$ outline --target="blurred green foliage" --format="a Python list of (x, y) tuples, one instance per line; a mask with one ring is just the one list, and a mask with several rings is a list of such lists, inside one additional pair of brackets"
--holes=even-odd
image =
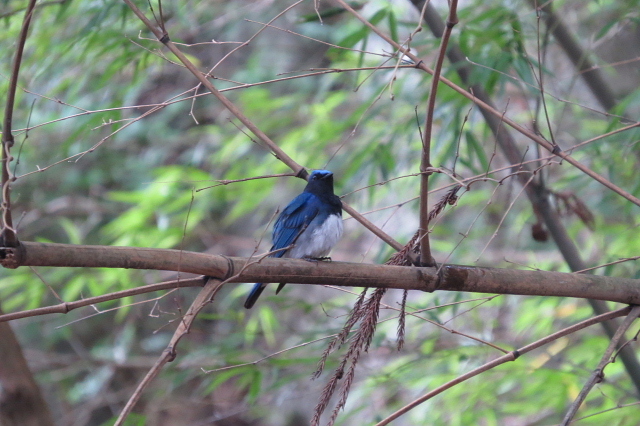
[[(182, 249), (246, 256), (268, 250), (271, 219), (305, 184), (293, 178), (269, 178), (222, 184), (218, 182), (289, 172), (282, 164), (209, 95), (191, 99), (196, 82), (148, 33), (123, 3), (66, 1), (42, 3), (35, 14), (22, 65), (14, 122), (17, 181), (13, 184), (13, 214), (22, 240)], [(182, 2), (162, 3), (170, 38), (203, 70), (213, 69), (214, 81), (241, 110), (298, 162), (308, 168), (329, 168), (336, 173), (336, 192), (399, 241), (407, 242), (417, 228), (418, 167), (430, 77), (412, 68), (369, 70), (355, 68), (397, 64), (383, 56), (391, 50), (350, 14), (329, 11), (319, 23), (310, 1), (285, 14), (275, 25), (335, 45), (339, 48), (270, 28), (250, 44), (221, 59), (262, 27), (250, 20), (264, 22), (283, 10), (290, 2)], [(149, 388), (128, 424), (186, 424), (200, 424), (207, 419), (255, 419), (254, 424), (286, 424), (299, 415), (308, 420), (328, 373), (312, 383), (308, 380), (330, 336), (339, 331), (356, 296), (325, 287), (289, 286), (277, 297), (270, 288), (252, 311), (241, 308), (247, 286), (228, 285), (199, 318), (191, 334), (180, 342), (178, 357)], [(464, 301), (479, 295), (438, 293), (409, 295), (410, 310), (445, 305), (407, 319), (406, 346), (400, 353), (395, 350), (396, 318), (380, 324), (369, 354), (363, 357), (349, 401), (337, 424), (378, 421), (422, 394), (502, 354), (494, 349), (440, 329), (421, 318), (425, 318), (512, 350), (592, 315), (584, 301), (503, 296), (486, 303)], [(109, 424), (164, 347), (198, 290), (185, 289), (106, 303), (60, 316), (37, 317), (13, 323), (38, 372), (38, 377), (62, 424)], [(482, 84), (509, 116), (528, 128), (534, 119), (546, 135), (550, 133), (535, 105), (540, 99), (536, 73), (544, 71), (552, 130), (563, 149), (620, 127), (620, 118), (592, 112), (598, 108), (552, 41), (546, 62), (538, 66), (538, 28), (535, 11), (517, 2), (473, 2), (463, 5), (451, 43), (459, 45), (473, 65), (472, 81)], [(558, 423), (608, 343), (595, 326), (483, 374), (414, 409), (396, 424), (483, 425)], [(436, 220), (431, 236), (437, 262), (569, 271), (553, 244), (533, 241), (530, 229), (536, 218), (516, 181), (507, 169), (487, 174), (488, 180), (476, 183)], [(563, 218), (588, 263), (596, 265), (638, 255), (636, 208), (566, 164), (554, 164), (540, 171), (551, 189), (576, 194), (596, 216), (596, 231), (589, 231), (574, 215)], [(6, 313), (58, 303), (79, 299), (173, 278), (166, 272), (95, 269), (24, 268), (0, 272), (0, 300)], [(439, 88), (431, 163), (467, 178), (508, 166), (478, 111), (452, 89)], [(639, 129), (595, 141), (572, 153), (577, 159), (635, 195), (640, 195), (637, 173)], [(576, 33), (602, 39), (611, 36), (619, 19), (638, 25), (638, 1), (558, 5)], [(360, 13), (396, 40), (404, 41), (416, 27), (418, 14), (409, 3), (375, 1), (357, 3)], [(345, 236), (333, 252), (335, 260), (380, 263), (393, 251), (348, 218)], [(581, 416), (637, 401), (625, 372), (616, 364), (608, 367), (606, 380), (589, 397)], [(0, 93), (5, 93), (24, 2), (0, 1)], [(634, 408), (619, 408), (582, 420), (579, 424), (639, 424), (640, 417)], [(410, 46), (430, 64), (439, 43), (425, 30), (414, 35)], [(640, 90), (622, 94), (615, 114), (631, 116), (640, 109)], [(625, 262), (595, 272), (638, 278), (636, 263)], [(436, 202), (454, 181), (440, 173), (431, 179)], [(244, 88), (235, 86), (309, 73), (322, 69), (337, 71)], [(381, 319), (395, 318), (399, 293), (390, 291)], [(518, 142), (526, 160), (536, 158), (538, 148), (521, 137)], [(334, 368), (345, 348), (331, 355), (326, 370)], [(445, 76), (458, 83), (454, 68), (445, 61)], [(615, 69), (606, 69), (608, 79), (615, 80)], [(151, 17), (146, 1), (137, 4)], [(138, 121), (156, 105), (161, 108)]]

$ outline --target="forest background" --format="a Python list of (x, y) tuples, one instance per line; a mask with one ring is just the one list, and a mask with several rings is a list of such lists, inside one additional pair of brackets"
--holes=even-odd
[[(291, 165), (334, 171), (337, 195), (395, 242), (395, 247), (345, 212), (345, 235), (322, 268), (340, 268), (340, 262), (383, 264), (421, 228), (436, 263), (515, 270), (514, 281), (525, 282), (525, 271), (582, 272), (637, 282), (640, 241), (637, 237), (640, 88), (640, 1), (477, 2), (359, 1), (133, 2), (52, 0), (35, 3), (5, 0), (0, 3), (0, 84), (3, 95), (3, 147), (12, 159), (3, 178), (3, 237), (8, 248), (13, 228), (20, 242), (139, 247), (260, 258), (269, 248), (272, 219), (304, 186)], [(241, 307), (249, 286), (230, 282), (215, 288), (213, 302), (207, 299), (169, 362), (142, 388), (141, 381), (156, 365), (202, 289), (184, 288), (118, 297), (84, 306), (82, 301), (176, 278), (176, 272), (143, 269), (25, 266), (0, 271), (0, 305), (5, 316), (0, 324), (0, 424), (76, 425), (125, 424), (182, 425), (295, 425), (313, 422), (342, 424), (453, 425), (547, 425), (563, 423), (570, 412), (577, 425), (639, 425), (640, 382), (633, 316), (605, 330), (597, 324), (606, 310), (638, 316), (619, 302), (637, 303), (640, 291), (595, 302), (550, 293), (542, 286), (561, 287), (564, 281), (539, 281), (539, 296), (443, 291), (390, 290), (381, 296), (378, 323), (367, 351), (349, 359), (349, 341), (327, 356), (325, 373), (310, 380), (328, 343), (344, 326), (361, 290), (344, 281), (336, 286), (289, 285), (277, 297), (269, 287), (252, 311)], [(434, 92), (428, 69), (435, 69), (445, 20), (452, 28), (441, 75), (468, 95), (442, 82)], [(350, 390), (327, 395), (332, 373), (345, 360), (357, 365)], [(238, 110), (226, 108), (167, 47), (171, 42)], [(514, 358), (471, 375), (468, 380), (409, 406), (413, 400), (502, 356)], [(589, 393), (584, 384), (598, 379), (598, 364), (625, 346), (626, 358), (606, 366), (604, 379)], [(77, 301), (79, 307), (65, 314), (33, 310)], [(268, 136), (292, 163), (248, 127), (237, 111)], [(167, 39), (162, 43), (134, 12), (136, 6)], [(553, 335), (588, 319), (592, 327)], [(15, 86), (15, 54), (25, 46)], [(511, 352), (545, 338), (532, 352)], [(478, 100), (493, 105), (499, 114), (488, 115)], [(434, 215), (426, 229), (423, 202)], [(32, 16), (28, 32), (23, 31), (25, 15)], [(436, 107), (427, 112), (431, 92)]]

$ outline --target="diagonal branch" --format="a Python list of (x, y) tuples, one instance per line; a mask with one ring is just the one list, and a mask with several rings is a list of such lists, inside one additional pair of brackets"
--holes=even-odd
[(84, 298), (80, 300), (72, 302), (63, 302), (56, 305), (49, 306), (23, 311), (6, 314), (0, 314), (0, 323), (28, 317), (44, 315), (56, 313), (62, 314), (66, 314), (75, 309), (108, 301), (120, 299), (136, 295), (145, 294), (157, 291), (188, 287), (201, 287), (203, 284), (203, 278), (191, 278), (151, 284), (88, 298)]
[(376, 426), (383, 426), (388, 424), (417, 406), (450, 388), (480, 374), (485, 371), (489, 370), (507, 362), (514, 361), (522, 355), (557, 339), (598, 323), (629, 314), (631, 307), (624, 308), (591, 318), (552, 334), (544, 338), (504, 355), (450, 381), (431, 391), (402, 408), (375, 425)]
[(168, 34), (161, 31), (150, 21), (146, 17), (142, 11), (129, 0), (123, 0), (138, 17), (157, 38), (161, 42), (170, 50), (191, 73), (235, 116), (261, 141), (266, 144), (278, 159), (284, 163), (294, 171), (297, 177), (306, 178), (307, 174), (306, 170), (288, 155), (247, 117), (243, 114), (241, 110), (219, 91), (171, 41)]
[[(534, 209), (541, 214), (545, 224), (565, 260), (573, 272), (585, 270), (587, 266), (581, 258), (578, 248), (568, 234), (557, 212), (553, 207), (549, 199), (549, 190), (543, 185), (533, 181), (529, 186), (527, 174), (515, 174), (524, 187)], [(492, 114), (489, 110), (481, 108), (481, 112), (508, 161), (529, 172), (534, 172), (531, 167), (522, 163), (523, 155), (517, 147), (512, 133), (506, 128), (502, 119)], [(620, 356), (636, 388), (640, 393), (640, 364), (634, 352), (628, 347), (623, 347)], [(449, 60), (453, 63), (458, 74), (465, 84), (470, 84), (470, 75), (471, 71), (465, 63), (465, 56), (458, 46), (452, 46), (447, 53)], [(444, 23), (431, 3), (427, 3), (424, 19), (436, 37), (441, 37), (444, 32)], [(477, 84), (471, 87), (474, 95), (488, 105), (493, 105), (492, 100), (481, 85)], [(609, 310), (605, 304), (598, 300), (588, 300), (596, 315), (603, 314)], [(617, 327), (614, 320), (601, 323), (609, 338), (613, 337)], [(424, 5), (424, 0), (411, 0), (415, 7), (420, 11)], [(635, 127), (637, 124), (625, 128)]]
[(541, 3), (537, 0), (527, 0), (532, 7), (543, 12), (542, 15), (548, 28), (553, 34), (555, 39), (577, 69), (580, 73), (580, 75), (598, 101), (606, 111), (611, 111), (617, 104), (615, 97), (609, 85), (598, 67), (594, 66), (589, 56), (580, 45), (567, 28), (561, 18), (553, 11), (553, 2), (548, 2)]
[(612, 356), (624, 334), (631, 325), (640, 315), (640, 306), (635, 305), (619, 327), (602, 357), (600, 362), (587, 381), (576, 399), (570, 407), (561, 424), (563, 426), (569, 425), (588, 394), (595, 384), (601, 382), (604, 378), (603, 370), (608, 364), (612, 362)]
[(115, 426), (121, 426), (141, 396), (144, 390), (159, 373), (164, 365), (174, 360), (176, 356), (176, 347), (181, 338), (188, 334), (193, 323), (199, 312), (208, 304), (209, 304), (224, 282), (214, 279), (209, 279), (202, 290), (198, 294), (184, 316), (180, 321), (167, 347), (163, 352), (160, 357), (145, 376), (127, 402), (114, 425)]
[[(490, 105), (476, 97), (475, 95), (464, 89), (444, 77), (439, 80), (486, 111), (501, 120), (512, 128), (550, 152), (572, 165), (590, 177), (611, 190), (635, 204), (640, 206), (640, 199), (609, 181), (605, 178), (579, 162), (569, 155), (540, 136), (518, 124)], [(364, 24), (398, 51), (405, 55), (417, 64), (416, 67), (421, 69), (426, 72), (433, 75), (434, 71), (428, 67), (415, 55), (408, 49), (395, 42), (393, 39), (369, 22), (343, 0), (335, 0)]]
[[(283, 162), (295, 172), (296, 176), (305, 179), (309, 178), (306, 170), (289, 156), (272, 140), (247, 117), (243, 114), (241, 110), (219, 91), (170, 40), (169, 36), (158, 29), (149, 21), (140, 9), (135, 6), (131, 0), (123, 0), (156, 37), (162, 42), (203, 85), (233, 114), (263, 143), (273, 152), (277, 159)], [(403, 246), (348, 205), (343, 202), (343, 209), (373, 233), (395, 249), (400, 250)]]

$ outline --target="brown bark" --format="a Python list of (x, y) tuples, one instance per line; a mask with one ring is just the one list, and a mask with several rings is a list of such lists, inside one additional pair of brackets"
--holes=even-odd
[(338, 262), (313, 262), (297, 259), (255, 258), (251, 259), (213, 255), (175, 250), (128, 247), (90, 246), (46, 243), (22, 242), (18, 248), (0, 248), (0, 263), (4, 266), (97, 267), (166, 270), (206, 275), (231, 282), (279, 282), (309, 284), (326, 284), (343, 286), (409, 289), (431, 292), (437, 290), (523, 295), (586, 298), (632, 304), (640, 304), (640, 280), (583, 274), (445, 265), (440, 268), (426, 268)]

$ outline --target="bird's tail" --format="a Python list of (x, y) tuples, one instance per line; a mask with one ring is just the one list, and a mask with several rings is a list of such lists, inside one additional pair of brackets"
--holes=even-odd
[(244, 304), (245, 309), (251, 309), (259, 297), (266, 286), (266, 284), (264, 283), (256, 283), (251, 291)]

